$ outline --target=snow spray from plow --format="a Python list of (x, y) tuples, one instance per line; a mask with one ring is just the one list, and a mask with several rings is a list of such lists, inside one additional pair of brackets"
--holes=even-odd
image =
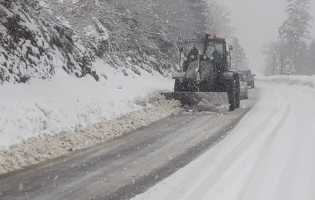
[(174, 99), (180, 101), (182, 105), (182, 106), (186, 107), (193, 108), (204, 111), (217, 111), (221, 108), (223, 107), (227, 107), (230, 105), (228, 100), (228, 96), (226, 92), (180, 92), (176, 93), (161, 93), (169, 100)]

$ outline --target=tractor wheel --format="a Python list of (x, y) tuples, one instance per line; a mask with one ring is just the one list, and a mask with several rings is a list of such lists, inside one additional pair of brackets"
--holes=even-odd
[(236, 103), (235, 107), (238, 108), (240, 107), (240, 84), (239, 77), (236, 77), (235, 80), (236, 94)]
[(190, 80), (188, 81), (187, 81), (185, 86), (188, 93), (189, 92), (198, 92), (198, 86), (195, 84), (197, 83), (191, 80)]
[(229, 103), (230, 104), (229, 111), (234, 111), (236, 107), (236, 100), (237, 102), (236, 95), (236, 84), (234, 80), (234, 79), (230, 80), (227, 80), (227, 85), (226, 83), (228, 97)]
[(248, 99), (248, 93), (247, 92), (244, 96), (244, 99)]
[(174, 88), (174, 92), (179, 92), (180, 88), (180, 81), (176, 79), (175, 81)]
[(174, 92), (186, 92), (187, 90), (187, 83), (184, 81), (183, 83), (179, 83), (181, 82), (177, 79), (175, 81), (174, 88)]

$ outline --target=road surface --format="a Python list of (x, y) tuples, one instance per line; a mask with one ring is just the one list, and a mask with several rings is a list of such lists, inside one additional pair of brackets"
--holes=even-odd
[[(169, 176), (195, 159), (203, 153), (217, 144), (229, 134), (230, 130), (234, 128), (241, 118), (250, 110), (255, 103), (254, 99), (242, 102), (242, 108), (224, 115), (207, 113), (203, 114), (185, 114), (178, 116), (173, 116), (162, 120), (148, 127), (142, 128), (118, 139), (102, 144), (84, 151), (77, 152), (72, 155), (19, 172), (8, 174), (4, 176), (0, 176), (0, 199), (6, 200), (43, 199), (129, 199), (145, 191), (160, 181)], [(252, 98), (257, 97), (258, 91), (253, 91)]]
[(260, 96), (257, 103), (244, 117), (226, 138), (212, 148), (193, 162), (186, 166), (148, 190), (146, 193), (137, 196), (134, 200), (163, 200), (179, 199), (184, 200), (256, 200), (315, 200), (315, 92), (314, 88), (290, 85), (259, 83), (258, 87), (260, 91)]

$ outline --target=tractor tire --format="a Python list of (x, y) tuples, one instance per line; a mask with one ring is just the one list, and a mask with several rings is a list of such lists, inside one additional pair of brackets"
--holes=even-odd
[(186, 86), (187, 93), (188, 92), (198, 92), (198, 87), (195, 82), (190, 80), (191, 81), (187, 81), (185, 86)]
[(227, 80), (226, 85), (227, 88), (226, 88), (228, 96), (229, 104), (230, 104), (229, 111), (234, 111), (236, 108), (236, 101), (237, 103), (236, 94), (236, 84), (234, 80), (234, 79), (232, 80)]
[(240, 107), (240, 82), (239, 77), (236, 77), (235, 80), (236, 94), (236, 103), (235, 107), (238, 108)]
[(248, 95), (247, 92), (244, 96), (244, 99), (248, 99)]
[(177, 79), (175, 81), (174, 88), (174, 92), (188, 92), (187, 89), (188, 91), (187, 87), (187, 83), (185, 80), (183, 83), (179, 83), (181, 82)]
[(174, 88), (174, 92), (180, 92), (180, 86), (181, 88), (180, 84), (181, 85), (179, 80), (176, 79), (175, 81)]

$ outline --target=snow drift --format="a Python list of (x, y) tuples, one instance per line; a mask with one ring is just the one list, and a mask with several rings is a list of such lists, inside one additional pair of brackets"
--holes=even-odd
[(273, 76), (254, 78), (257, 79), (259, 81), (269, 82), (278, 83), (284, 83), (290, 85), (295, 85), (308, 86), (314, 88), (315, 86), (315, 76), (295, 75), (297, 76), (289, 75), (279, 75), (277, 76)]

